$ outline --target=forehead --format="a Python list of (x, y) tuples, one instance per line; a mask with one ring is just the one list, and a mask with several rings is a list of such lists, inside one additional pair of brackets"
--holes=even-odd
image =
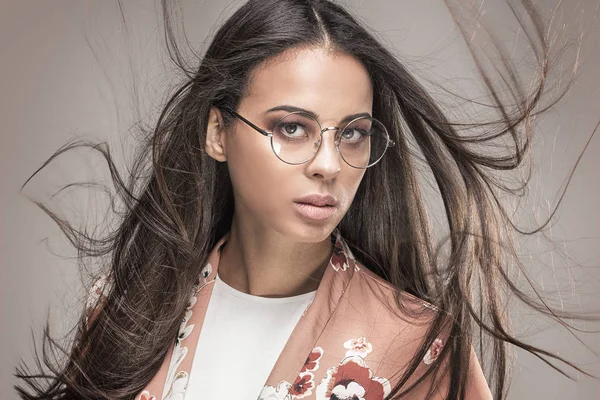
[(247, 94), (240, 106), (246, 111), (256, 114), (278, 105), (287, 104), (305, 108), (317, 112), (323, 121), (328, 120), (333, 121), (351, 113), (372, 111), (373, 94), (371, 80), (365, 67), (355, 58), (344, 53), (334, 53), (318, 48), (307, 48), (309, 49), (290, 50), (258, 66), (252, 74), (250, 78)]

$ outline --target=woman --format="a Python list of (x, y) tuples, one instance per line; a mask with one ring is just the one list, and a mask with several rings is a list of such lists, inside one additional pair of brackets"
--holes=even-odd
[[(126, 207), (120, 227), (106, 239), (92, 239), (50, 214), (85, 254), (111, 256), (106, 273), (95, 285), (66, 365), (51, 366), (50, 385), (37, 385), (36, 375), (18, 372), (33, 392), (18, 388), (22, 399), (94, 398), (179, 399), (187, 398), (310, 399), (378, 399), (387, 398), (478, 399), (506, 396), (507, 343), (541, 355), (561, 359), (516, 340), (508, 331), (500, 294), (507, 288), (548, 315), (553, 313), (513, 287), (505, 270), (511, 242), (507, 235), (508, 219), (497, 200), (495, 183), (489, 170), (517, 169), (529, 147), (529, 124), (541, 95), (547, 70), (542, 67), (538, 90), (528, 98), (515, 89), (516, 112), (505, 108), (497, 96), (493, 96), (502, 119), (475, 136), (464, 135), (401, 64), (343, 8), (326, 0), (252, 0), (243, 5), (219, 29), (197, 69), (187, 72), (189, 79), (169, 100), (146, 147), (142, 147), (128, 185), (115, 172), (113, 176)], [(414, 144), (430, 168), (444, 203), (450, 234), (450, 255), (442, 262), (436, 255), (410, 143)], [(475, 353), (472, 329), (489, 341), (494, 362), (486, 381)], [(515, 141), (513, 151), (501, 156), (482, 153), (476, 147), (506, 136)], [(535, 11), (526, 7), (539, 35), (540, 63), (547, 61), (547, 42)], [(167, 36), (175, 59), (181, 62), (167, 18)], [(144, 170), (147, 155), (153, 156), (149, 170)], [(75, 143), (58, 151), (54, 156), (80, 145)], [(107, 149), (96, 146), (106, 157), (112, 167)], [(486, 80), (493, 95), (496, 88)]]

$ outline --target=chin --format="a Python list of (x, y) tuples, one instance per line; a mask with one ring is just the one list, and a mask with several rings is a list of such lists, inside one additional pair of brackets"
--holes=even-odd
[(326, 221), (310, 224), (303, 221), (292, 223), (287, 226), (285, 230), (285, 235), (296, 241), (304, 243), (319, 243), (328, 239), (339, 222), (336, 218), (335, 220)]

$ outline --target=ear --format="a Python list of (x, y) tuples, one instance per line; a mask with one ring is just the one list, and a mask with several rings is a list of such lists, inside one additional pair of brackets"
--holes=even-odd
[(216, 160), (220, 162), (226, 161), (226, 136), (223, 123), (223, 119), (220, 111), (215, 107), (211, 107), (209, 114), (207, 125), (205, 148), (206, 153)]

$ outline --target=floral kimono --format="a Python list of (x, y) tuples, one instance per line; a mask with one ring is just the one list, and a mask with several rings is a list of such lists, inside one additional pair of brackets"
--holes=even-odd
[[(334, 400), (356, 399), (365, 400), (380, 400), (390, 393), (423, 340), (428, 324), (402, 315), (393, 301), (397, 291), (393, 286), (359, 263), (354, 257), (340, 234), (336, 229), (334, 250), (312, 302), (308, 305), (285, 345), (260, 393), (256, 393), (256, 400)], [(229, 237), (229, 233), (220, 239), (210, 254), (192, 294), (174, 346), (167, 355), (160, 369), (144, 390), (137, 395), (135, 400), (184, 400), (193, 358), (217, 273), (221, 247)], [(492, 399), (489, 389), (474, 352), (472, 351), (468, 381), (467, 399)], [(431, 344), (420, 365), (407, 384), (414, 382), (437, 358), (447, 339), (441, 333)], [(401, 297), (409, 307), (425, 307), (432, 316), (432, 306), (404, 292)], [(405, 399), (424, 399), (429, 386), (427, 380)], [(436, 393), (436, 400), (445, 398), (447, 375)], [(254, 394), (249, 393), (248, 399), (254, 398)]]

